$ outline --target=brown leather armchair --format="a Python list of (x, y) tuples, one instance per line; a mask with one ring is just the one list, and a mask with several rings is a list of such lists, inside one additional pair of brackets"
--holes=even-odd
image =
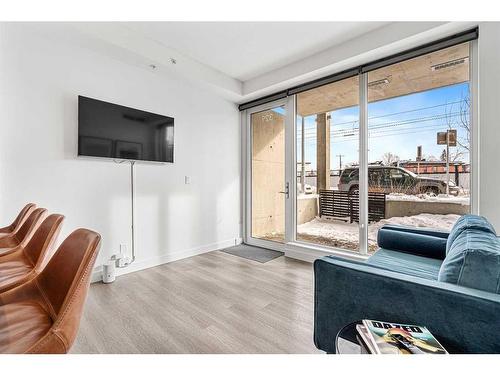
[(25, 246), (21, 245), (15, 248), (13, 252), (4, 255), (0, 255), (0, 293), (4, 292), (15, 287), (25, 283), (33, 278), (43, 270), (53, 253), (53, 246), (62, 226), (64, 215), (52, 214), (45, 219)]
[(29, 214), (28, 218), (24, 222), (21, 226), (12, 232), (4, 236), (0, 237), (0, 256), (15, 251), (17, 246), (21, 245), (25, 246), (33, 234), (42, 219), (46, 214), (47, 210), (43, 208), (37, 208)]
[(5, 227), (1, 228), (0, 229), (0, 238), (5, 235), (11, 233), (20, 227), (31, 212), (35, 209), (36, 205), (32, 203), (28, 203), (19, 213), (15, 220), (14, 219), (13, 223)]
[(26, 283), (15, 288), (0, 294), (0, 353), (68, 353), (76, 337), (85, 300), (89, 286), (91, 273), (100, 245), (100, 234), (86, 229), (77, 229), (65, 239), (42, 272)]

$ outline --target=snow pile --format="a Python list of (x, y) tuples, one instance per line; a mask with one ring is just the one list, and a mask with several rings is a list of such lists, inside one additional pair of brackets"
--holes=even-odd
[[(322, 244), (350, 249), (357, 249), (359, 241), (359, 231), (357, 223), (350, 223), (328, 218), (318, 218), (318, 217), (309, 222), (299, 225), (297, 228), (298, 237), (310, 241), (317, 242)], [(442, 215), (438, 214), (421, 214), (412, 216), (384, 219), (376, 223), (370, 224), (368, 230), (368, 241), (370, 250), (375, 250), (377, 246), (376, 242), (378, 230), (385, 224), (392, 224), (408, 226), (423, 227), (446, 231), (450, 231), (453, 226), (460, 216), (453, 214)]]
[(432, 214), (422, 213), (414, 216), (396, 217), (381, 220), (378, 222), (369, 225), (369, 237), (374, 236), (376, 240), (376, 234), (381, 227), (386, 224), (391, 224), (417, 227), (422, 228), (429, 228), (446, 231), (450, 231), (460, 215), (452, 214)]
[(303, 199), (311, 199), (315, 198), (318, 199), (319, 197), (319, 195), (317, 194), (301, 194), (303, 193), (299, 194), (298, 193), (297, 198), (298, 200)]
[(309, 222), (297, 226), (297, 233), (317, 237), (321, 237), (349, 242), (358, 241), (359, 231), (357, 223), (350, 223), (332, 219), (315, 217), (316, 218)]
[(386, 196), (387, 201), (401, 201), (424, 202), (428, 202), (451, 203), (465, 205), (470, 205), (470, 196), (448, 196), (444, 194), (440, 194), (437, 196), (432, 196), (428, 194), (423, 194), (411, 195), (400, 193), (391, 193)]
[[(312, 186), (308, 184), (304, 184), (305, 188), (305, 194), (316, 194), (317, 192), (316, 186)], [(297, 192), (301, 192), (302, 190), (302, 186), (300, 182), (298, 182), (297, 185)]]

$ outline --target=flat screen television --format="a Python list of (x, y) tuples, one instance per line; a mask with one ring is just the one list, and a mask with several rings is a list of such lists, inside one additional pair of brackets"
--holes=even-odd
[(173, 162), (174, 148), (174, 118), (127, 107), (82, 96), (79, 96), (78, 107), (78, 156), (85, 156), (118, 159), (128, 159), (142, 161), (167, 162)]

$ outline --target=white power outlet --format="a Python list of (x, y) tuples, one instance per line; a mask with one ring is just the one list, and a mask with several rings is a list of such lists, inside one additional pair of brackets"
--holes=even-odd
[(190, 176), (185, 176), (185, 184), (188, 185), (191, 183), (191, 179)]
[(120, 254), (124, 255), (125, 253), (126, 255), (127, 249), (127, 245), (125, 244), (120, 244), (119, 246), (119, 250)]

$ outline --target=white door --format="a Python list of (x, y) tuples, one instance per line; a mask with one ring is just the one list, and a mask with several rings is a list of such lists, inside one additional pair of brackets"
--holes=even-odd
[(292, 216), (292, 182), (290, 166), (293, 154), (293, 122), (290, 121), (293, 110), (290, 106), (291, 100), (284, 99), (247, 110), (244, 116), (244, 127), (245, 135), (244, 139), (245, 175), (245, 230), (244, 239), (246, 243), (279, 250), (283, 250), (285, 243), (291, 240)]

